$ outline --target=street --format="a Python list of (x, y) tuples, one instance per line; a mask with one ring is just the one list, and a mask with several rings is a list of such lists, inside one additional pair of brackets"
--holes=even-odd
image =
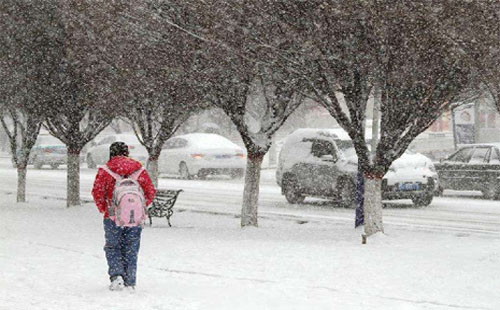
[[(414, 208), (410, 201), (401, 200), (384, 203), (384, 217), (385, 233), (390, 234), (392, 226), (406, 227), (407, 230), (438, 231), (466, 236), (472, 234), (500, 236), (500, 201), (484, 200), (480, 194), (472, 192), (465, 193), (445, 191), (445, 197), (435, 197), (431, 205), (423, 208)], [(175, 206), (178, 211), (186, 210), (207, 213), (227, 214), (238, 217), (241, 209), (243, 186), (243, 180), (233, 180), (221, 177), (215, 177), (204, 180), (181, 180), (174, 177), (160, 176), (159, 188), (183, 189)], [(260, 191), (259, 215), (264, 218), (279, 218), (302, 223), (313, 222), (332, 223), (330, 224), (354, 222), (354, 210), (342, 208), (330, 201), (309, 198), (302, 204), (293, 205), (288, 203), (281, 194), (280, 189), (274, 181), (274, 169), (264, 169), (262, 173)], [(56, 170), (45, 168), (39, 171), (29, 166), (27, 176), (27, 198), (29, 202), (31, 196), (64, 199), (66, 186), (66, 171), (64, 166)], [(1, 195), (10, 194), (15, 196), (16, 186), (16, 171), (7, 158), (0, 158)], [(81, 197), (84, 202), (91, 202), (91, 190), (96, 170), (88, 168), (82, 163), (81, 174)], [(175, 214), (172, 221), (175, 223)]]

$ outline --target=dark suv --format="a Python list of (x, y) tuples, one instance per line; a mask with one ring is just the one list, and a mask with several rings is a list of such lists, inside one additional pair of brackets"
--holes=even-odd
[(486, 199), (500, 199), (500, 143), (480, 144), (464, 145), (446, 159), (435, 166), (439, 175), (441, 189), (464, 190), (474, 190), (481, 191)]
[[(276, 175), (276, 180), (288, 202), (293, 203), (302, 203), (306, 196), (332, 199), (337, 199), (343, 206), (354, 206), (355, 184), (357, 169), (357, 158), (352, 146), (352, 142), (343, 129), (299, 129), (287, 137), (281, 150)], [(428, 206), (432, 201), (434, 192), (438, 185), (438, 178), (431, 160), (420, 154), (404, 154), (401, 158), (394, 162), (389, 172), (385, 175), (382, 185), (382, 199), (411, 199), (416, 206)]]

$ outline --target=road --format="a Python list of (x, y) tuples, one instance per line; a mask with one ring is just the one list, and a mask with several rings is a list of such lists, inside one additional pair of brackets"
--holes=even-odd
[[(384, 205), (384, 225), (388, 234), (392, 226), (402, 226), (409, 230), (438, 231), (466, 236), (472, 234), (495, 236), (500, 237), (500, 201), (483, 200), (479, 194), (472, 193), (445, 192), (445, 197), (435, 197), (431, 205), (424, 208), (414, 208), (409, 201), (389, 202)], [(183, 180), (162, 176), (159, 182), (159, 188), (184, 189), (175, 207), (179, 210), (225, 214), (237, 217), (241, 208), (243, 188), (243, 180), (232, 180), (221, 177), (204, 180)], [(345, 223), (353, 222), (354, 210), (339, 207), (333, 202), (317, 199), (306, 199), (305, 203), (296, 205), (288, 204), (275, 183), (273, 170), (263, 170), (260, 189), (259, 212), (260, 217), (277, 218), (304, 223), (310, 222)], [(27, 175), (27, 188), (28, 198), (43, 196), (64, 199), (66, 186), (66, 171), (64, 167), (55, 170), (45, 169), (37, 170), (30, 166)], [(0, 157), (0, 195), (14, 195), (16, 190), (16, 170), (12, 168), (9, 159)], [(81, 170), (81, 196), (84, 201), (91, 201), (90, 191), (97, 170), (85, 168), (85, 163)]]

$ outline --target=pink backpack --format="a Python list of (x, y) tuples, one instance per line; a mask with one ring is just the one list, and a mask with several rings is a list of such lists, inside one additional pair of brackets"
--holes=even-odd
[(126, 178), (112, 171), (106, 166), (101, 167), (116, 180), (115, 187), (113, 193), (113, 198), (110, 205), (110, 218), (115, 222), (117, 226), (124, 227), (142, 226), (148, 215), (147, 216), (146, 202), (142, 188), (137, 180), (140, 174), (143, 172), (144, 168), (142, 167)]

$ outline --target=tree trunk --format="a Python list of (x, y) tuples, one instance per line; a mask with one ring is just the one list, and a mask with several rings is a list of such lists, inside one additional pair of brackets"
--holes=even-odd
[(258, 227), (258, 208), (259, 186), (260, 181), (261, 167), (264, 155), (263, 153), (259, 153), (255, 154), (248, 154), (243, 198), (243, 203), (241, 217), (241, 227), (250, 226)]
[(26, 177), (27, 169), (26, 165), (22, 166), (18, 166), (17, 169), (18, 180), (17, 185), (17, 202), (26, 202)]
[(368, 177), (364, 176), (364, 212), (365, 234), (368, 237), (378, 232), (383, 232), (382, 211), (381, 191), (382, 187), (382, 178), (374, 177)]
[(158, 164), (158, 157), (154, 156), (149, 156), (147, 167), (148, 172), (152, 180), (155, 187), (159, 187), (158, 186), (159, 169)]
[(68, 150), (67, 169), (67, 207), (81, 205), (80, 198), (80, 150), (71, 150), (73, 151)]

